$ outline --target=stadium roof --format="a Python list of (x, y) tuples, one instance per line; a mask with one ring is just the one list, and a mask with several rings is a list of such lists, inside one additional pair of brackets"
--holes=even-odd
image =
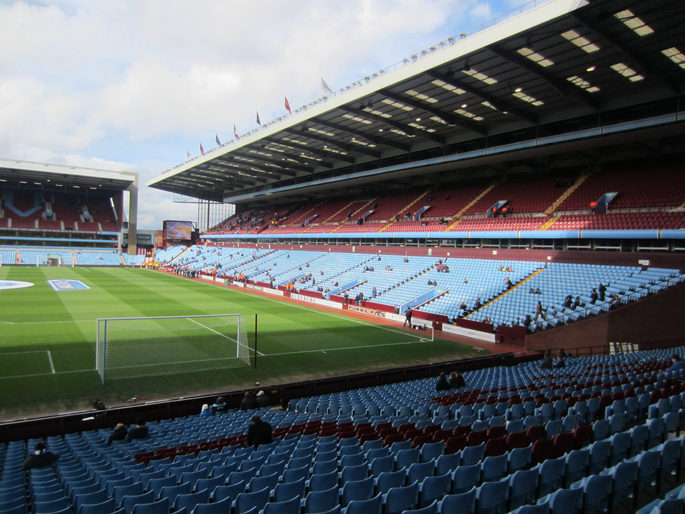
[(684, 8), (681, 0), (552, 0), (474, 34), (444, 41), (405, 59), (400, 66), (384, 69), (208, 152), (159, 175), (147, 184), (152, 187), (201, 199), (239, 203), (307, 193), (395, 177), (400, 180), (432, 170), (438, 171), (457, 158), (469, 158), (474, 165), (491, 149), (512, 155), (543, 140), (552, 145), (573, 140), (580, 132), (597, 139), (609, 132), (647, 131), (668, 126), (667, 136), (685, 133), (679, 97), (685, 89), (685, 33), (682, 29)]
[(38, 186), (48, 189), (56, 189), (77, 190), (81, 188), (92, 190), (120, 191), (128, 189), (137, 179), (137, 173), (131, 172), (123, 172), (81, 167), (7, 159), (0, 159), (0, 185), (7, 184), (15, 186), (21, 186), (25, 184), (33, 189)]

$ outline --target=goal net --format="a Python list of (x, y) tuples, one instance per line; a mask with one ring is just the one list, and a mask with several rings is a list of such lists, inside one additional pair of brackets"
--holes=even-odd
[(223, 369), (249, 365), (251, 356), (244, 320), (238, 313), (218, 315), (201, 315), (127, 318), (103, 318), (97, 320), (96, 351), (96, 368), (102, 381), (147, 376), (176, 374), (215, 369)]

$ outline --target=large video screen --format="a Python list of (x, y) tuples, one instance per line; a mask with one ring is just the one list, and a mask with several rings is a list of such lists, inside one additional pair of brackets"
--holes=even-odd
[(167, 220), (164, 222), (165, 230), (165, 235), (166, 239), (175, 240), (190, 240), (192, 235), (193, 225), (192, 221), (177, 221)]

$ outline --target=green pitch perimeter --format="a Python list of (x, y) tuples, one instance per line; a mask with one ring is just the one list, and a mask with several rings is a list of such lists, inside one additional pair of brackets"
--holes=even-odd
[[(0, 420), (21, 415), (52, 412), (88, 407), (96, 397), (108, 404), (121, 403), (132, 397), (152, 399), (207, 392), (231, 390), (253, 385), (257, 381), (264, 385), (307, 378), (324, 377), (366, 370), (467, 357), (478, 353), (473, 348), (448, 341), (422, 342), (412, 333), (257, 295), (142, 269), (0, 267), (0, 281), (22, 281), (34, 283), (33, 287), (17, 289), (0, 289)], [(252, 346), (255, 313), (259, 315), (258, 370), (249, 367), (110, 381), (103, 386), (94, 368), (96, 318), (163, 316), (240, 313), (248, 320), (248, 337)], [(47, 280), (79, 280), (90, 289), (54, 291)]]

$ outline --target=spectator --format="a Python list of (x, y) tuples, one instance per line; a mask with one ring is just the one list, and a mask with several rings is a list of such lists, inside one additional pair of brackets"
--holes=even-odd
[(541, 301), (538, 301), (536, 308), (535, 319), (536, 320), (540, 317), (545, 318), (545, 315), (546, 309), (543, 308)]
[(40, 441), (34, 446), (34, 453), (28, 456), (25, 460), (22, 466), (22, 470), (28, 470), (34, 468), (40, 468), (50, 466), (56, 462), (61, 457), (59, 453), (47, 451), (45, 443)]
[(258, 409), (259, 408), (268, 408), (269, 406), (269, 399), (268, 397), (263, 390), (261, 390), (257, 393), (256, 397), (256, 401)]
[(410, 329), (412, 326), (412, 317), (413, 313), (410, 307), (405, 312), (405, 320), (403, 324), (403, 328), (408, 322)]
[(122, 423), (117, 423), (114, 428), (108, 439), (107, 444), (110, 445), (114, 441), (125, 440), (128, 434), (128, 430), (126, 426)]
[(684, 369), (685, 369), (685, 363), (678, 354), (673, 354), (671, 358), (671, 366), (664, 371), (669, 372), (678, 371)]
[(550, 369), (554, 366), (554, 362), (551, 354), (551, 350), (547, 350), (545, 353), (540, 366), (541, 369)]
[(261, 420), (260, 416), (255, 414), (251, 419), (252, 422), (249, 427), (247, 433), (247, 445), (254, 446), (255, 450), (261, 444), (268, 444), (272, 442), (272, 428), (270, 424)]
[(553, 365), (554, 368), (561, 368), (565, 367), (565, 362), (563, 358), (560, 355), (555, 358)]
[(128, 431), (127, 440), (129, 442), (135, 439), (143, 439), (147, 437), (149, 433), (148, 427), (146, 426), (144, 421), (140, 417), (136, 421), (136, 425)]
[(449, 390), (450, 388), (450, 384), (448, 380), (447, 376), (444, 372), (440, 372), (436, 385), (436, 391), (442, 391)]
[(212, 412), (210, 409), (209, 405), (206, 403), (202, 405), (200, 415), (201, 417), (206, 416), (208, 416), (212, 414)]
[(450, 375), (449, 382), (450, 388), (454, 389), (462, 387), (465, 387), (466, 383), (464, 378), (459, 372), (453, 371)]
[(257, 405), (255, 397), (252, 392), (246, 391), (240, 405), (240, 410), (249, 410), (257, 408)]
[(596, 289), (594, 288), (592, 288), (591, 294), (590, 296), (591, 300), (591, 304), (593, 304), (593, 305), (597, 302), (598, 298), (598, 294)]
[(228, 407), (223, 396), (219, 396), (211, 407), (212, 409), (212, 413), (214, 414), (217, 412), (226, 412), (228, 409)]

